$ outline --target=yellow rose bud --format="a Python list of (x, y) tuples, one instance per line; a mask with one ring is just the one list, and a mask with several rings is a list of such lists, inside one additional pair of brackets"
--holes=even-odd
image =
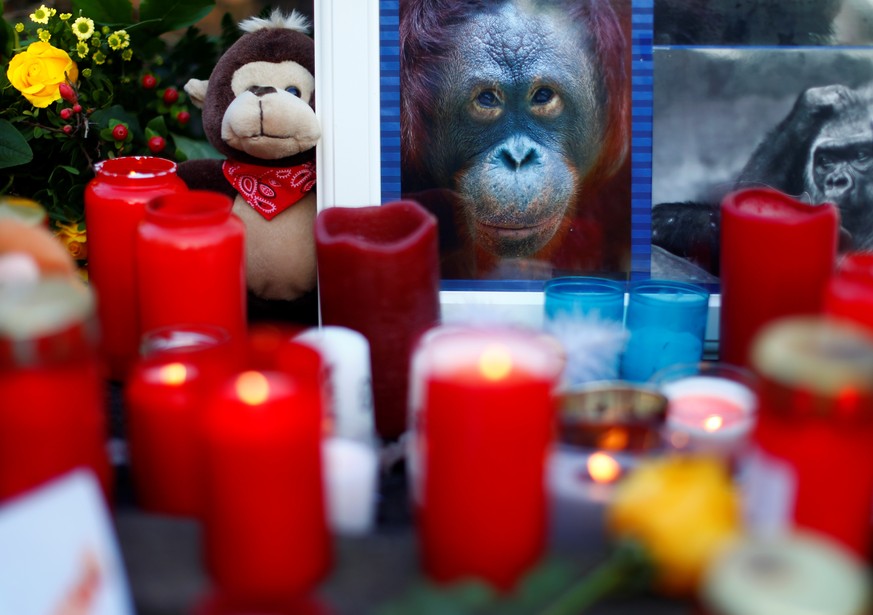
[(654, 564), (658, 589), (669, 595), (686, 596), (694, 593), (706, 568), (716, 555), (738, 537), (741, 531), (741, 519), (739, 495), (725, 467), (719, 461), (689, 457), (674, 457), (650, 461), (639, 466), (617, 487), (614, 499), (607, 510), (607, 526), (613, 537), (633, 539), (642, 545)]
[(86, 230), (79, 230), (79, 223), (68, 224), (58, 223), (55, 235), (65, 247), (74, 260), (84, 260), (88, 257)]
[(7, 71), (7, 77), (12, 85), (35, 107), (44, 108), (61, 97), (58, 88), (67, 78), (74, 84), (78, 77), (78, 68), (66, 52), (41, 41), (32, 43), (26, 50), (17, 54), (11, 59)]

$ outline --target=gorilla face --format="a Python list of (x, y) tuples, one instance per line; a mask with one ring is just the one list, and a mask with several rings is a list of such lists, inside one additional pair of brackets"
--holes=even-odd
[(468, 231), (476, 243), (498, 257), (527, 257), (536, 254), (555, 236), (596, 157), (603, 134), (605, 98), (588, 36), (582, 25), (567, 19), (563, 11), (510, 2), (493, 12), (477, 14), (462, 26), (454, 40), (459, 41), (443, 71), (438, 89), (429, 172), (442, 184), (452, 187), (461, 199)]
[(856, 239), (861, 240), (873, 231), (873, 118), (869, 110), (869, 101), (865, 99), (847, 107), (826, 122), (814, 141), (810, 153), (810, 162), (807, 177), (807, 189), (812, 196), (812, 202), (831, 202), (837, 205), (840, 211), (842, 224)]

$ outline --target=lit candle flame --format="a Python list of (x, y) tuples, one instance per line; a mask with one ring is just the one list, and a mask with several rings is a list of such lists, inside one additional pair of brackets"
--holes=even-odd
[(186, 381), (188, 375), (188, 371), (185, 365), (181, 363), (171, 363), (161, 367), (159, 373), (159, 379), (164, 384), (172, 386), (178, 386), (182, 384)]
[(479, 359), (479, 368), (481, 373), (487, 380), (496, 381), (503, 379), (510, 373), (512, 366), (512, 358), (508, 349), (504, 345), (497, 344), (486, 347)]
[(587, 464), (588, 473), (596, 483), (610, 483), (616, 480), (621, 474), (621, 468), (618, 462), (611, 456), (605, 453), (599, 452), (589, 456)]
[(612, 427), (605, 431), (598, 439), (598, 447), (610, 451), (618, 451), (623, 450), (627, 447), (629, 440), (629, 434), (624, 428), (616, 427)]
[(240, 374), (237, 379), (235, 387), (237, 395), (241, 401), (249, 405), (258, 405), (264, 403), (267, 399), (269, 395), (269, 383), (266, 377), (262, 373), (254, 371), (250, 371)]
[(724, 422), (722, 417), (718, 415), (711, 415), (704, 420), (703, 426), (705, 430), (709, 432), (713, 432), (718, 430), (722, 427)]

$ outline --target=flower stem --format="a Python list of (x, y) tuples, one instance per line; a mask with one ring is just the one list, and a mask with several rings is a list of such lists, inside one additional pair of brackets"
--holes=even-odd
[(650, 561), (640, 546), (634, 543), (620, 543), (607, 560), (599, 565), (579, 582), (571, 587), (537, 615), (579, 615), (593, 605), (620, 589), (638, 585), (641, 577), (648, 577), (652, 571)]

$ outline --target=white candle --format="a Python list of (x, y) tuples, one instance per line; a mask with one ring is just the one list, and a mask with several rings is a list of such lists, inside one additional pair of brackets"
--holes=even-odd
[(676, 448), (719, 454), (731, 455), (737, 452), (745, 443), (754, 424), (757, 401), (754, 393), (747, 385), (726, 378), (710, 376), (691, 376), (662, 384), (661, 390), (668, 399), (666, 426), (670, 443)]
[(330, 527), (335, 533), (346, 535), (359, 535), (368, 533), (374, 525), (377, 497), (378, 457), (372, 446), (355, 440), (333, 437), (324, 440), (322, 449), (328, 513)]

